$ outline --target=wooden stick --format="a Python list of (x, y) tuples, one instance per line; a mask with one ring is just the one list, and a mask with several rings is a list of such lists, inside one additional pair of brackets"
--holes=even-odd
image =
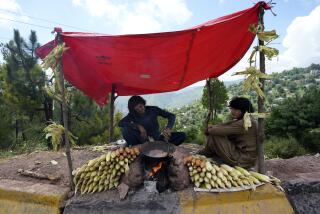
[(116, 85), (114, 84), (112, 84), (112, 89), (110, 99), (109, 103), (110, 101), (109, 116), (110, 121), (109, 124), (109, 142), (110, 144), (113, 140), (114, 130), (114, 124), (113, 126), (114, 120), (114, 103), (116, 98), (115, 95)]
[[(265, 136), (264, 125), (264, 118), (258, 118), (258, 128), (257, 145), (258, 165), (258, 171), (261, 173), (265, 173), (264, 154), (263, 144)], [(265, 54), (261, 51), (260, 50), (259, 59), (259, 63), (260, 71), (265, 74)], [(258, 97), (258, 113), (263, 113), (265, 112), (265, 108), (264, 104), (265, 100), (259, 96)], [(262, 26), (263, 30), (264, 28), (264, 20), (263, 22), (264, 10), (261, 4), (260, 8), (259, 17), (259, 21)], [(260, 89), (261, 87), (262, 92), (264, 92), (265, 80), (262, 78), (259, 79), (260, 85)], [(259, 41), (259, 46), (264, 45), (264, 41), (260, 40)]]
[[(60, 79), (62, 88), (61, 92), (62, 98), (62, 103), (63, 119), (63, 123), (65, 131), (64, 136), (65, 143), (66, 147), (66, 152), (69, 170), (69, 176), (71, 189), (74, 190), (73, 176), (72, 173), (73, 168), (72, 164), (72, 160), (70, 150), (70, 145), (68, 135), (69, 137), (68, 118), (68, 111), (66, 103), (65, 92), (64, 78), (63, 67), (62, 58), (61, 56), (60, 63), (61, 69), (59, 73), (60, 75)], [(57, 32), (57, 39), (59, 44), (62, 44), (62, 40), (61, 33), (59, 32)]]
[(47, 175), (31, 171), (32, 170), (28, 170), (18, 169), (18, 173), (24, 176), (40, 179), (44, 179), (52, 181), (57, 181), (61, 178), (60, 177), (56, 176)]

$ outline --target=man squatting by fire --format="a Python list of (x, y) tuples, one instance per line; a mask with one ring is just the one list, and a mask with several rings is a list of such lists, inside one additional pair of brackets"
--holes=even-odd
[[(157, 141), (165, 141), (173, 144), (177, 146), (184, 142), (186, 138), (186, 134), (183, 132), (172, 132), (175, 120), (175, 115), (160, 108), (155, 106), (147, 106), (145, 100), (140, 96), (132, 96), (128, 102), (128, 108), (129, 112), (118, 124), (121, 129), (122, 134), (128, 145), (137, 145), (146, 142), (151, 138)], [(160, 132), (157, 117), (159, 116), (166, 118), (168, 121), (166, 127), (161, 134)]]

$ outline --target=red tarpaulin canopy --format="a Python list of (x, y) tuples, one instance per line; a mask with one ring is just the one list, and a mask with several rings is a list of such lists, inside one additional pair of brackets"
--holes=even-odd
[[(248, 31), (249, 25), (258, 23), (259, 6), (269, 9), (268, 5), (263, 2), (259, 2), (251, 8), (218, 18), (197, 26), (190, 29), (172, 32), (130, 35), (109, 35), (90, 33), (66, 32), (61, 33), (62, 40), (69, 49), (64, 54), (62, 59), (65, 78), (73, 85), (95, 100), (100, 105), (107, 103), (107, 94), (111, 92), (112, 84), (116, 85), (116, 95), (133, 95), (175, 91), (210, 77), (217, 77), (224, 73), (237, 63), (244, 55), (252, 43), (255, 35)], [(52, 41), (37, 49), (37, 54), (43, 59), (52, 49), (56, 45), (56, 41)]]

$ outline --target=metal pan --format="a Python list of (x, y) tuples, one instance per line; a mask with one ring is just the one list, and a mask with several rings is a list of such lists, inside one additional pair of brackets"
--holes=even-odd
[(163, 158), (171, 155), (175, 150), (174, 146), (173, 144), (162, 141), (156, 141), (152, 142), (148, 142), (144, 144), (143, 144), (141, 153), (146, 156), (148, 157), (155, 158)]

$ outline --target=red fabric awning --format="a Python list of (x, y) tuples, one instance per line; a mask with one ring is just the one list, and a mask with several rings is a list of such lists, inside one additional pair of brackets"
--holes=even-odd
[[(63, 67), (65, 77), (69, 82), (101, 105), (107, 103), (107, 94), (111, 92), (112, 84), (116, 84), (116, 93), (121, 96), (126, 95), (135, 95), (174, 91), (183, 88), (201, 80), (211, 77), (217, 77), (224, 73), (237, 63), (244, 55), (252, 43), (255, 35), (248, 31), (249, 25), (258, 23), (259, 6), (269, 9), (268, 5), (262, 1), (251, 8), (218, 18), (197, 26), (190, 29), (172, 32), (130, 35), (108, 35), (91, 33), (61, 32), (63, 42), (69, 47), (63, 56)], [(37, 49), (37, 54), (43, 59), (55, 45), (56, 41), (52, 41)]]

